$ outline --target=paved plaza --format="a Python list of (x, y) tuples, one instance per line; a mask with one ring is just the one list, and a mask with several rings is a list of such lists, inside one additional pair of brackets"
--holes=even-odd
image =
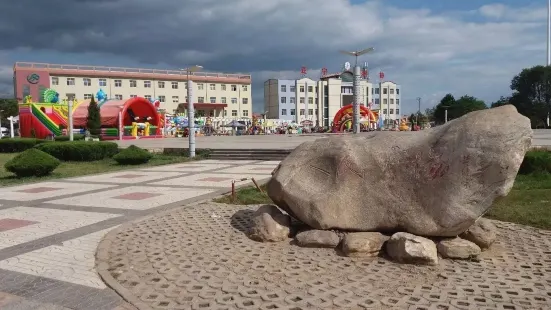
[[(304, 142), (332, 135), (340, 135), (338, 134), (305, 134), (301, 135), (261, 135), (251, 136), (247, 135), (243, 136), (201, 136), (196, 138), (196, 147), (206, 149), (293, 149)], [(188, 148), (188, 138), (167, 138), (165, 139), (151, 139), (129, 140), (117, 141), (121, 146), (126, 147), (133, 144), (143, 148), (155, 149), (170, 148)], [(536, 146), (551, 147), (551, 130), (540, 129), (536, 129), (533, 136), (532, 145)], [(394, 132), (398, 135), (413, 135), (418, 134), (418, 132)], [(369, 133), (360, 133), (363, 135)]]
[(498, 241), (476, 261), (440, 260), (439, 266), (419, 266), (396, 264), (384, 258), (353, 258), (341, 256), (332, 249), (300, 248), (288, 242), (272, 243), (261, 243), (250, 240), (246, 235), (254, 207), (225, 205), (207, 202), (175, 209), (124, 225), (110, 232), (98, 247), (98, 270), (108, 284), (141, 309), (293, 309), (297, 310), (318, 309), (503, 309), (551, 309), (551, 232), (509, 223), (495, 222), (498, 229)]
[[(206, 160), (195, 162), (145, 168), (9, 187), (0, 188), (0, 293), (0, 309), (132, 309), (119, 295), (105, 285), (95, 270), (95, 255), (98, 243), (111, 230), (122, 224), (159, 211), (167, 210), (214, 197), (230, 190), (232, 180), (248, 179), (237, 183), (238, 186), (250, 184), (250, 179), (262, 180), (267, 178), (279, 162), (253, 161), (226, 161)], [(39, 305), (43, 308), (34, 308)]]

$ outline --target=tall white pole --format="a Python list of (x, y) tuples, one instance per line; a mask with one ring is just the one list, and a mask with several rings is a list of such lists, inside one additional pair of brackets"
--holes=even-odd
[(10, 116), (9, 121), (10, 119), (10, 137), (13, 138), (14, 138), (14, 123), (13, 116)]
[(304, 114), (304, 120), (305, 122), (308, 118), (308, 102), (309, 98), (308, 87), (308, 83), (309, 82), (305, 81), (305, 101), (304, 105), (305, 109)]
[(71, 97), (70, 100), (68, 102), (68, 121), (69, 139), (71, 141), (73, 141), (74, 138), (73, 133), (73, 100)]
[(123, 136), (124, 128), (122, 112), (122, 109), (121, 109), (118, 114), (119, 122), (119, 140), (122, 140)]
[(195, 119), (194, 113), (193, 96), (192, 98), (193, 93), (192, 88), (193, 84), (189, 77), (190, 72), (188, 68), (187, 75), (187, 86), (188, 108), (188, 125), (189, 131), (188, 129), (189, 141), (189, 157), (194, 159), (195, 155), (195, 123), (194, 125)]
[(551, 37), (550, 39), (551, 33), (551, 0), (547, 0), (547, 64), (548, 66), (551, 65)]
[(357, 64), (357, 59), (354, 67), (353, 84), (353, 133), (357, 134), (360, 133), (360, 96), (361, 98), (360, 89), (360, 78), (361, 74), (360, 72), (360, 68)]

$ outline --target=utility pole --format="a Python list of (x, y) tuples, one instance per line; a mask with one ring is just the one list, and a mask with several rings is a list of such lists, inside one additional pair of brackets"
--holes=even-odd
[(551, 37), (550, 39), (551, 33), (551, 0), (547, 0), (547, 64), (548, 66), (551, 65)]
[(189, 157), (194, 159), (195, 155), (195, 120), (193, 98), (193, 93), (192, 86), (193, 88), (193, 83), (190, 78), (190, 73), (199, 71), (204, 67), (197, 65), (190, 67), (181, 70), (186, 72), (187, 76), (187, 87), (188, 109), (188, 127), (189, 149)]
[(361, 100), (360, 86), (361, 70), (358, 64), (358, 56), (360, 56), (368, 53), (374, 51), (374, 48), (371, 47), (360, 51), (341, 51), (342, 54), (350, 55), (355, 57), (355, 63), (353, 71), (353, 130), (354, 134), (360, 133), (360, 98)]
[(419, 117), (421, 113), (420, 111), (421, 103), (421, 98), (419, 97), (417, 97), (418, 105), (418, 111), (416, 119), (416, 123), (418, 127), (419, 125)]

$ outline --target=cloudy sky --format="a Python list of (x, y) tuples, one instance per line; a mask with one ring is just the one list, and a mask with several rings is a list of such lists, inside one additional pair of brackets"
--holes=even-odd
[(212, 71), (252, 73), (253, 77), (253, 103), (256, 111), (261, 111), (263, 104), (263, 82), (269, 78), (295, 78), (300, 76), (300, 66), (307, 66), (310, 77), (317, 78), (324, 66), (331, 72), (337, 72), (349, 58), (337, 52), (341, 49), (355, 50), (373, 46), (377, 51), (360, 59), (368, 62), (372, 78), (382, 69), (388, 79), (402, 85), (403, 112), (417, 111), (416, 97), (423, 98), (422, 109), (433, 106), (446, 93), (474, 95), (490, 103), (501, 95), (508, 95), (511, 78), (523, 68), (546, 63), (546, 2), (542, 0), (464, 0), (458, 1), (424, 0), (205, 0), (18, 0), (2, 2), (0, 17), (0, 97), (12, 96), (12, 66), (15, 61), (47, 62), (54, 63), (142, 67), (166, 69), (180, 68), (192, 64), (200, 64)]

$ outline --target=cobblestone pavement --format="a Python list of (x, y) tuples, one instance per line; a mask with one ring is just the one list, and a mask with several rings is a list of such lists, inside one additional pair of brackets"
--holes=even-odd
[(139, 309), (378, 309), (551, 309), (551, 231), (544, 231), (508, 223), (497, 222), (499, 236), (496, 244), (477, 261), (463, 261), (441, 260), (438, 266), (428, 267), (395, 264), (383, 258), (369, 259), (354, 259), (338, 255), (334, 250), (301, 248), (288, 243), (259, 243), (248, 239), (244, 233), (248, 228), (253, 207), (223, 205), (208, 202), (176, 209), (123, 225), (108, 234), (98, 247), (98, 271), (109, 284)]
[(42, 309), (89, 309), (93, 310), (110, 309), (132, 309), (119, 295), (105, 285), (95, 270), (95, 254), (98, 243), (107, 232), (126, 222), (157, 212), (203, 200), (228, 191), (232, 180), (248, 179), (237, 183), (238, 186), (250, 183), (250, 178), (261, 180), (267, 178), (279, 162), (257, 161), (226, 161), (206, 160), (197, 162), (154, 167), (38, 183), (0, 188), (0, 293), (0, 309), (35, 309), (33, 305), (41, 305)]

